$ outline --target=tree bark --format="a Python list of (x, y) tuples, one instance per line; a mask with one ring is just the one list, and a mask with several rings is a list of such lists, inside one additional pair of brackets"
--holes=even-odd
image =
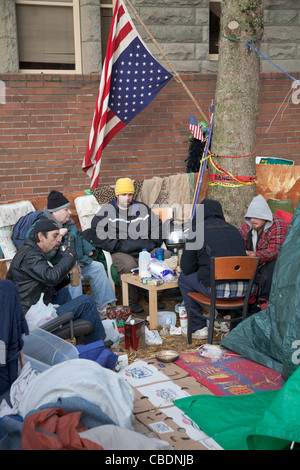
[[(239, 176), (254, 177), (256, 172), (255, 158), (256, 138), (256, 126), (258, 114), (258, 101), (260, 62), (259, 55), (244, 43), (254, 41), (253, 46), (258, 49), (261, 40), (255, 41), (263, 35), (263, 13), (260, 0), (223, 0), (222, 2), (219, 50), (218, 74), (216, 87), (214, 121), (211, 148), (212, 157), (214, 162), (233, 176)], [(243, 223), (244, 214), (249, 204), (256, 193), (256, 184), (239, 186), (234, 180), (227, 185), (223, 183), (209, 186), (208, 197), (220, 201), (227, 221), (238, 227)], [(218, 175), (222, 175), (209, 161), (209, 173)], [(235, 158), (236, 156), (254, 154), (240, 158)]]

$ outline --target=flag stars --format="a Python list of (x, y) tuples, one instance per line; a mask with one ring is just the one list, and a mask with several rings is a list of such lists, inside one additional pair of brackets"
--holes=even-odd
[(124, 50), (114, 64), (112, 70), (112, 84), (111, 91), (118, 90), (115, 94), (110, 96), (110, 105), (113, 112), (122, 120), (128, 122), (147, 105), (149, 104), (166, 80), (170, 79), (171, 75), (159, 64), (155, 60), (145, 49), (143, 45), (136, 39), (132, 45), (132, 49), (129, 48)]

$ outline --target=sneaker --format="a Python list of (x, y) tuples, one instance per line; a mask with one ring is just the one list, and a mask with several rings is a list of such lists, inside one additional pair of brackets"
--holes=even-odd
[(131, 310), (131, 313), (140, 313), (144, 311), (144, 308), (140, 305), (138, 301), (131, 303), (129, 306)]
[(97, 308), (99, 315), (101, 320), (103, 320), (107, 318), (106, 311), (106, 306), (101, 309)]
[[(196, 331), (192, 333), (192, 339), (199, 339), (197, 340), (207, 339), (208, 335), (208, 327), (203, 327), (202, 329), (196, 330)], [(187, 328), (183, 328), (181, 329), (183, 337), (184, 336), (187, 336)]]

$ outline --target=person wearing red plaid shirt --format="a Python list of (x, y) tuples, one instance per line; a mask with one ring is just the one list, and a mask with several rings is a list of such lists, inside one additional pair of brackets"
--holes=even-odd
[(259, 304), (253, 307), (253, 312), (262, 310), (268, 307), (268, 303), (272, 282), (273, 273), (277, 257), (280, 249), (285, 239), (288, 229), (288, 225), (284, 220), (273, 214), (268, 204), (262, 195), (258, 195), (252, 200), (244, 217), (245, 221), (240, 228), (240, 232), (245, 242), (246, 252), (247, 256), (255, 256), (260, 257), (260, 265), (258, 271), (258, 276), (255, 281), (256, 291), (256, 299)]

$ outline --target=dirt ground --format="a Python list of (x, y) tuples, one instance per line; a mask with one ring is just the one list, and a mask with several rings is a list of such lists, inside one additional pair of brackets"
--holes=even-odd
[[(195, 350), (208, 341), (204, 340), (201, 341), (197, 340), (193, 340), (191, 345), (187, 345), (187, 337), (180, 335), (163, 335), (162, 327), (158, 327), (158, 331), (163, 341), (161, 345), (146, 346), (142, 347), (135, 351), (131, 349), (127, 350), (125, 348), (125, 341), (120, 341), (114, 348), (118, 353), (123, 352), (128, 355), (129, 364), (138, 359), (142, 360), (154, 355), (158, 352), (164, 350), (174, 350), (180, 353), (187, 351)], [(175, 312), (175, 306), (183, 301), (182, 300), (179, 290), (169, 290), (162, 293), (160, 299), (165, 305), (161, 311), (166, 311)], [(147, 319), (149, 315), (149, 307), (148, 303), (143, 296), (140, 296), (139, 303), (144, 307), (144, 312), (132, 315), (133, 317), (145, 320), (145, 324), (149, 326)], [(116, 291), (117, 300), (117, 305), (122, 305), (122, 296), (121, 289), (117, 288)], [(214, 343), (218, 344), (222, 336), (216, 334), (214, 338)], [(176, 326), (180, 326), (178, 314), (177, 315), (177, 321)]]

